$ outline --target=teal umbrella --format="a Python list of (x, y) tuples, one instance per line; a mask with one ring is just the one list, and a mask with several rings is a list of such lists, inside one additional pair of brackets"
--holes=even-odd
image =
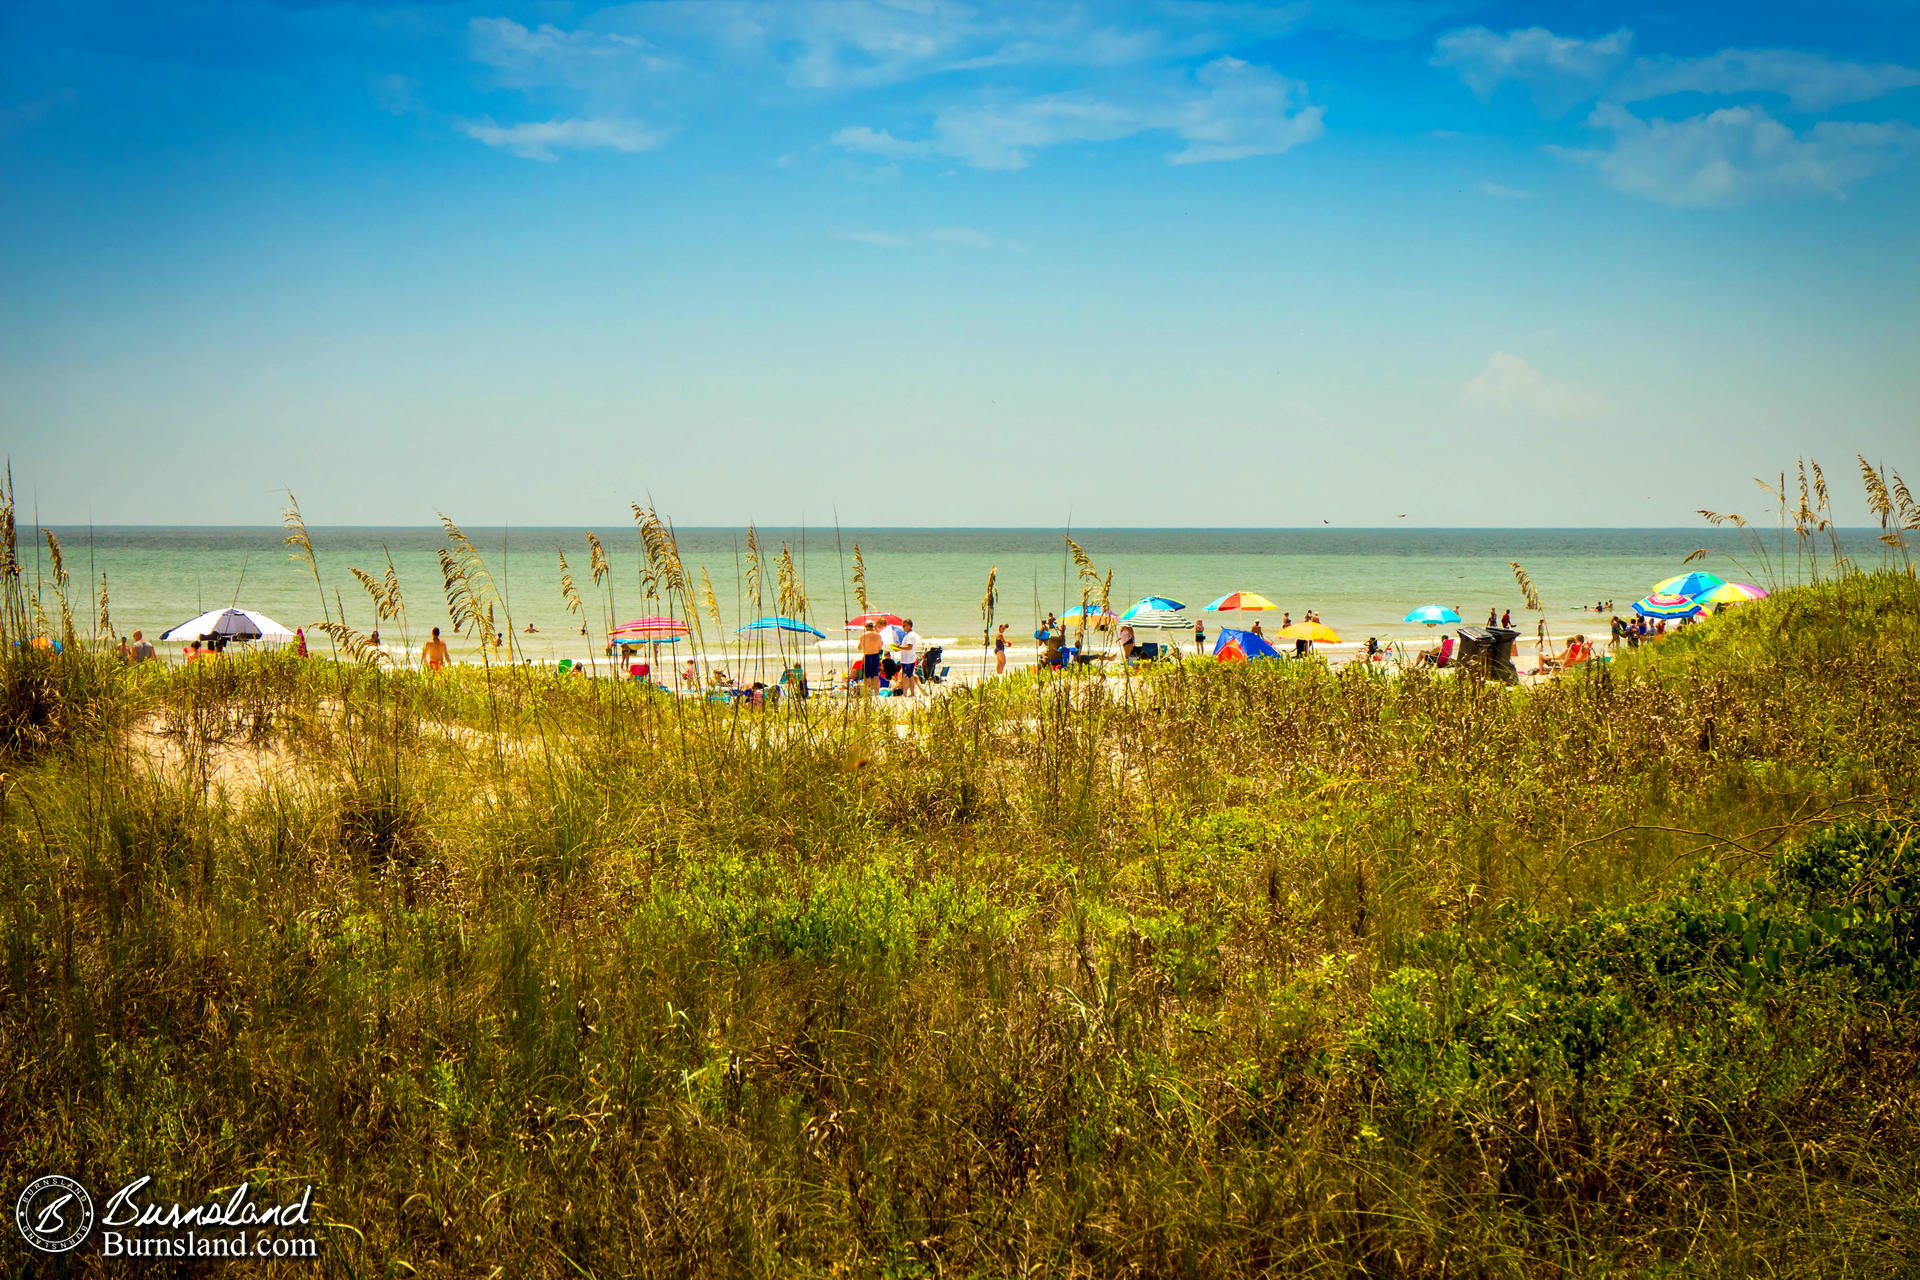
[(1724, 585), (1726, 581), (1717, 575), (1699, 571), (1693, 571), (1664, 580), (1654, 585), (1652, 595), (1682, 596), (1697, 599)]
[(738, 628), (737, 633), (773, 631), (808, 635), (818, 639), (825, 639), (824, 633), (803, 622), (783, 616), (770, 616), (756, 620)]
[(1167, 597), (1150, 595), (1142, 598), (1121, 615), (1122, 620), (1132, 620), (1144, 614), (1173, 613), (1183, 610), (1186, 606)]

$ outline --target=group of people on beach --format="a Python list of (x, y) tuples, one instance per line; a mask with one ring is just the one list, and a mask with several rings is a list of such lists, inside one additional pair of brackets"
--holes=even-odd
[(850, 690), (856, 683), (870, 696), (884, 691), (893, 696), (910, 697), (917, 693), (922, 677), (920, 668), (923, 640), (910, 617), (900, 623), (900, 634), (889, 649), (879, 623), (871, 620), (864, 623), (859, 638), (859, 664), (846, 672), (844, 684)]
[(146, 640), (141, 630), (136, 629), (132, 634), (131, 642), (127, 636), (122, 636), (116, 649), (116, 655), (122, 663), (137, 664), (156, 658), (156, 651), (152, 643)]
[[(1050, 611), (1034, 635), (1040, 645), (1041, 667), (1060, 665), (1070, 626), (1063, 626), (1055, 614)], [(1117, 622), (1115, 641), (1123, 660), (1130, 663), (1159, 649), (1147, 650), (1129, 621), (1122, 619), (1101, 619), (1091, 624), (1094, 631), (1104, 631)], [(1008, 647), (1006, 636), (1009, 624), (1002, 623), (992, 645), (996, 656), (996, 673), (1004, 673)], [(1193, 630), (1194, 649), (1197, 654), (1206, 655), (1207, 634), (1205, 619), (1195, 619)], [(1312, 639), (1295, 637), (1294, 656), (1303, 657), (1312, 653)], [(1289, 610), (1282, 610), (1278, 631), (1283, 634), (1295, 625)], [(1266, 639), (1263, 623), (1256, 618), (1247, 629), (1255, 637)], [(1302, 623), (1321, 624), (1321, 618), (1317, 611), (1309, 609), (1303, 615)]]

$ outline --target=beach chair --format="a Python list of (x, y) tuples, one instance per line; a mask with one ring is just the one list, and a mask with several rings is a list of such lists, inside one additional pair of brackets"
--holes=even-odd
[(940, 683), (948, 669), (940, 665), (943, 654), (943, 646), (935, 646), (928, 649), (919, 661), (918, 672), (920, 680), (931, 683)]
[(1559, 674), (1587, 661), (1591, 655), (1592, 649), (1591, 644), (1582, 638), (1575, 638), (1569, 642), (1567, 646), (1560, 654), (1550, 655), (1542, 654), (1538, 671), (1547, 674)]

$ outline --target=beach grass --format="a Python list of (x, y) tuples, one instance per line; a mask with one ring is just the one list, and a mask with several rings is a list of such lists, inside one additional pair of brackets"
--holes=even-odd
[[(100, 652), (5, 646), (0, 789), (0, 1168), (9, 1187), (51, 1170), (107, 1187), (148, 1172), (183, 1201), (241, 1182), (316, 1186), (328, 1275), (1598, 1275), (1911, 1274), (1920, 1266), (1920, 796), (1920, 586), (1906, 567), (1829, 571), (1630, 654), (1534, 687), (1322, 663), (1168, 664), (1119, 682), (1010, 676), (893, 716), (858, 698), (754, 710), (512, 665), (426, 673), (282, 654), (129, 669)], [(447, 590), (486, 614), (479, 569), (454, 563)]]

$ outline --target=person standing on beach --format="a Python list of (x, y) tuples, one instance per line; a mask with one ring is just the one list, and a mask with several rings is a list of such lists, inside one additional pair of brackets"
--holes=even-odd
[(448, 647), (441, 637), (440, 630), (437, 626), (432, 629), (431, 638), (423, 645), (421, 654), (423, 666), (430, 671), (438, 671), (445, 668), (449, 659)]
[(130, 663), (132, 659), (128, 639), (123, 635), (120, 639), (115, 652), (116, 657), (124, 664)]
[(144, 639), (142, 631), (137, 629), (133, 634), (133, 643), (130, 657), (132, 662), (136, 664), (155, 658), (155, 650), (153, 645)]
[(297, 626), (293, 642), (296, 656), (304, 659), (309, 656), (303, 628)]
[(994, 648), (996, 668), (996, 675), (1003, 674), (1006, 667), (1008, 643), (1006, 637), (1009, 624), (1000, 623), (994, 641)]
[(1489, 629), (1498, 625), (1497, 616), (1497, 609), (1494, 607), (1490, 607), (1488, 620), (1486, 625)]
[(1206, 637), (1204, 620), (1196, 620), (1194, 636), (1195, 645), (1197, 654), (1204, 654)]
[(915, 630), (913, 620), (909, 617), (904, 624), (904, 633), (898, 645), (898, 659), (900, 671), (896, 692), (911, 696), (917, 691), (917, 651), (921, 638)]
[(1511, 616), (1509, 611), (1502, 611), (1499, 625), (1503, 628), (1511, 629)]
[(860, 640), (863, 683), (870, 694), (878, 691), (881, 663), (881, 640), (875, 623), (870, 621), (864, 625)]

